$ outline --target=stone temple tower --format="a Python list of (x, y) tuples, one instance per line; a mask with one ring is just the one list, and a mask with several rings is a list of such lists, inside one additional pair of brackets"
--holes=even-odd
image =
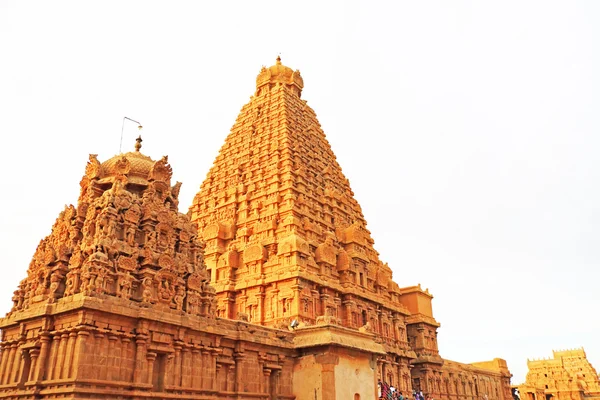
[(242, 109), (191, 207), (192, 219), (199, 227), (199, 235), (206, 242), (205, 261), (211, 275), (211, 283), (217, 293), (217, 316), (233, 319), (246, 319), (253, 323), (276, 327), (288, 327), (291, 323), (308, 326), (327, 322), (374, 332), (386, 347), (389, 364), (380, 364), (381, 376), (392, 375), (395, 382), (408, 389), (410, 380), (409, 360), (422, 356), (422, 361), (440, 366), (442, 361), (438, 354), (436, 330), (439, 325), (432, 316), (430, 294), (419, 287), (401, 288), (392, 279), (392, 270), (380, 260), (361, 210), (312, 109), (301, 96), (304, 83), (300, 73), (284, 66), (278, 57), (275, 65), (261, 70), (257, 77), (255, 94)]

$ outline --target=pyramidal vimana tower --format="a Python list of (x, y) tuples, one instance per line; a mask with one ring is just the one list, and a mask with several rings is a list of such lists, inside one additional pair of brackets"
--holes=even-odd
[(295, 399), (299, 400), (374, 399), (379, 386), (392, 385), (409, 397), (414, 389), (437, 399), (510, 400), (510, 374), (503, 359), (467, 364), (442, 359), (438, 352), (437, 327), (431, 306), (432, 294), (418, 286), (401, 287), (392, 280), (392, 270), (379, 258), (360, 208), (313, 111), (301, 97), (304, 82), (299, 72), (284, 66), (278, 57), (275, 65), (259, 71), (254, 97), (243, 107), (187, 215), (178, 212), (179, 183), (171, 183), (172, 171), (166, 156), (156, 161), (141, 153), (141, 137), (134, 152), (120, 154), (102, 163), (92, 154), (85, 169), (78, 204), (61, 212), (49, 236), (40, 242), (22, 282), (13, 295), (14, 307), (0, 322), (0, 398), (21, 399)]

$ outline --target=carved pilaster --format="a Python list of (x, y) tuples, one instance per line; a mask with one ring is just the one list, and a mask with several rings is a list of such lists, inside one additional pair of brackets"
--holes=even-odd
[(146, 356), (147, 364), (147, 373), (146, 382), (144, 383), (151, 384), (152, 384), (153, 372), (155, 361), (157, 357), (157, 353), (153, 352), (147, 352)]
[(38, 382), (45, 379), (46, 367), (48, 360), (48, 356), (50, 344), (51, 339), (49, 335), (43, 333), (40, 337), (40, 343), (41, 343), (39, 356), (35, 370), (33, 381)]
[(66, 333), (60, 334), (60, 340), (56, 356), (56, 362), (53, 374), (52, 379), (60, 379), (62, 375), (63, 368), (65, 367), (65, 357), (66, 347), (69, 335)]
[(147, 369), (146, 338), (142, 336), (138, 336), (135, 340), (136, 346), (135, 362), (134, 371), (134, 383), (138, 384), (142, 384), (146, 381), (145, 376), (146, 378)]
[(197, 388), (201, 388), (202, 382), (202, 372), (203, 368), (202, 361), (202, 355), (199, 349), (195, 348), (191, 350), (192, 355), (191, 376), (191, 387), (196, 389)]
[(9, 362), (3, 384), (10, 384), (14, 381), (20, 360), (18, 353), (18, 344), (11, 344), (11, 351), (10, 355)]
[(86, 342), (91, 333), (87, 331), (81, 330), (77, 332), (77, 334), (71, 367), (72, 370), (71, 375), (72, 378), (76, 378), (80, 375), (81, 367), (81, 363), (82, 357), (87, 349), (86, 348)]
[(181, 353), (181, 387), (191, 387), (191, 378), (190, 374), (191, 360), (192, 357), (190, 348), (186, 347), (183, 347)]
[(34, 348), (29, 350), (30, 362), (30, 368), (29, 373), (27, 378), (27, 382), (32, 382), (35, 378), (35, 374), (37, 366), (40, 350), (39, 348)]
[(235, 355), (234, 353), (235, 369), (235, 380), (234, 391), (239, 392), (243, 391), (242, 376), (242, 368), (244, 360), (245, 357), (243, 353), (236, 353)]

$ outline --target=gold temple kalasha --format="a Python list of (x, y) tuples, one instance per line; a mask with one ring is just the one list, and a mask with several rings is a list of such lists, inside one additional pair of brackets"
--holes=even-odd
[(141, 137), (132, 152), (121, 154), (102, 162), (91, 154), (82, 179), (78, 204), (62, 210), (49, 236), (40, 242), (24, 278), (13, 296), (14, 307), (0, 322), (2, 333), (0, 369), (0, 399), (295, 399), (300, 400), (375, 399), (381, 386), (392, 386), (410, 399), (414, 390), (436, 399), (476, 400), (511, 400), (510, 373), (503, 359), (467, 364), (442, 359), (438, 351), (437, 330), (429, 291), (418, 286), (400, 287), (392, 278), (392, 269), (380, 260), (360, 207), (312, 109), (301, 97), (304, 82), (299, 72), (283, 65), (279, 57), (274, 65), (259, 72), (254, 95), (242, 109), (187, 215), (178, 211), (180, 182), (171, 182), (172, 171), (166, 156), (155, 160), (141, 153)]

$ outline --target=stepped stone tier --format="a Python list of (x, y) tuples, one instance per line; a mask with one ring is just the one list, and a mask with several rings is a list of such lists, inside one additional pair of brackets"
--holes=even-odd
[(400, 287), (393, 281), (391, 268), (379, 259), (362, 213), (311, 108), (300, 98), (304, 83), (300, 73), (282, 65), (279, 58), (274, 66), (260, 70), (255, 94), (243, 108), (187, 216), (178, 212), (179, 183), (171, 184), (172, 171), (166, 156), (156, 161), (142, 154), (140, 137), (135, 151), (118, 155), (102, 163), (92, 154), (85, 170), (77, 206), (69, 206), (59, 215), (50, 235), (40, 242), (23, 280), (13, 295), (14, 308), (0, 322), (0, 399), (231, 399), (296, 400), (371, 399), (376, 396), (378, 379), (408, 394), (415, 390), (439, 399), (474, 400), (510, 400), (510, 374), (503, 359), (467, 365), (441, 359), (437, 348), (437, 323), (431, 307), (432, 294), (418, 286)]
[(526, 382), (518, 386), (521, 400), (569, 400), (600, 399), (600, 379), (595, 369), (587, 359), (584, 348), (567, 350), (553, 351), (553, 358), (527, 361), (528, 367)]

